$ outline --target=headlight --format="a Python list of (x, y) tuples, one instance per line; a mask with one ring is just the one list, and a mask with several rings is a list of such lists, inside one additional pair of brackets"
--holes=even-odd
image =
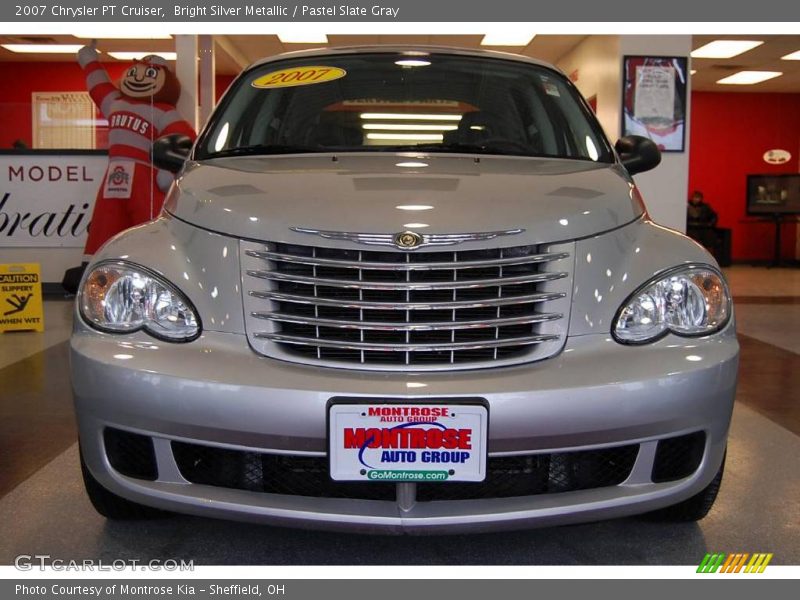
[(699, 336), (719, 331), (727, 322), (731, 312), (731, 299), (726, 283), (720, 274), (711, 267), (699, 266), (683, 266), (672, 270), (647, 283), (629, 297), (619, 310), (611, 332), (619, 342), (630, 344), (641, 344), (655, 341), (669, 332), (684, 336)]
[(196, 312), (187, 299), (171, 285), (146, 269), (135, 265), (115, 262), (99, 264), (93, 268), (86, 278), (80, 291), (79, 305), (82, 316), (92, 326), (103, 331), (117, 333), (131, 333), (142, 329), (155, 337), (174, 342), (191, 341), (200, 335), (200, 327)]

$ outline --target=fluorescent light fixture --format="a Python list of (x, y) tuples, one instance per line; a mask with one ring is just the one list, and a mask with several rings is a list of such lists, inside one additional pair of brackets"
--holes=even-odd
[(17, 53), (39, 53), (62, 54), (74, 54), (78, 52), (83, 45), (57, 44), (2, 44), (1, 46), (7, 50)]
[(403, 224), (403, 227), (409, 229), (417, 229), (429, 227), (429, 224), (423, 223), (419, 223), (413, 222), (415, 223), (409, 223)]
[(278, 34), (278, 38), (282, 43), (295, 44), (328, 44), (328, 39), (326, 34), (318, 34), (311, 32), (298, 32), (296, 33), (288, 33)]
[(429, 166), (428, 163), (422, 162), (411, 161), (402, 162), (396, 163), (396, 167), (407, 168), (424, 168)]
[(427, 114), (405, 113), (362, 113), (359, 118), (366, 120), (422, 120), (445, 121), (460, 121), (463, 115), (441, 114)]
[(511, 31), (509, 32), (499, 32), (487, 33), (483, 38), (480, 45), (485, 46), (527, 46), (535, 36), (535, 34), (524, 32), (517, 32)]
[(440, 134), (411, 134), (389, 133), (368, 133), (366, 137), (371, 140), (405, 140), (424, 141), (441, 142), (444, 137)]
[(800, 50), (799, 50), (782, 57), (782, 60), (800, 60)]
[(395, 208), (399, 210), (410, 211), (420, 211), (431, 210), (435, 207), (431, 205), (413, 204), (409, 204), (407, 205), (397, 205)]
[(718, 84), (733, 85), (750, 85), (755, 84), (781, 76), (783, 72), (767, 71), (741, 71), (717, 81)]
[(763, 44), (763, 41), (751, 40), (715, 40), (691, 52), (690, 56), (693, 58), (717, 58), (721, 59), (730, 58), (741, 54)]
[(432, 62), (424, 60), (408, 59), (401, 60), (395, 61), (395, 64), (402, 67), (420, 67), (429, 66)]
[(137, 40), (173, 39), (171, 34), (160, 34), (156, 33), (150, 34), (139, 34), (122, 31), (120, 32), (112, 32), (85, 34), (81, 34), (73, 33), (72, 36), (81, 39), (114, 39)]
[(447, 131), (457, 129), (457, 125), (433, 124), (400, 124), (396, 123), (392, 124), (388, 123), (366, 123), (361, 126), (366, 130), (400, 130), (423, 131)]
[(690, 75), (693, 75), (697, 73), (697, 70), (693, 70), (695, 69), (691, 70), (690, 71)]
[(109, 56), (119, 60), (139, 60), (148, 55), (157, 55), (168, 61), (175, 61), (177, 58), (177, 52), (147, 51), (138, 52), (126, 51), (122, 51), (120, 52), (108, 52)]

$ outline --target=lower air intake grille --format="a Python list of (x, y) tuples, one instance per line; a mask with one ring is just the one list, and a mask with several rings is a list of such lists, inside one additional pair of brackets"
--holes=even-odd
[(105, 428), (104, 433), (104, 440), (105, 450), (109, 463), (113, 469), (122, 474), (130, 477), (152, 481), (157, 479), (157, 466), (152, 439), (148, 436), (133, 433), (112, 428)]
[(695, 472), (701, 463), (705, 448), (705, 432), (696, 432), (691, 434), (660, 440), (657, 445), (652, 474), (652, 481), (658, 483), (678, 480), (689, 476)]
[[(395, 500), (395, 483), (336, 482), (329, 479), (328, 458), (265, 454), (224, 449), (180, 442), (172, 442), (174, 456), (183, 477), (193, 483), (261, 492), (309, 497)], [(638, 454), (638, 444), (618, 447), (574, 452), (489, 458), (487, 479), (479, 483), (417, 484), (417, 501), (423, 501), (503, 498), (558, 493), (618, 485), (628, 477)]]

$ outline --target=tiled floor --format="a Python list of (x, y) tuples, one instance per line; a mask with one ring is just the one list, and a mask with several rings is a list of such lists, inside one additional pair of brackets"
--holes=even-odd
[(736, 265), (723, 270), (735, 297), (770, 297), (779, 296), (800, 298), (800, 268), (777, 268), (755, 267), (743, 265)]
[(738, 333), (778, 347), (800, 355), (800, 304), (751, 304), (738, 301), (735, 306)]
[(0, 334), (0, 368), (34, 355), (68, 339), (72, 325), (72, 302), (62, 301), (45, 301), (44, 308), (45, 331), (41, 333), (27, 332), (9, 332)]
[(775, 553), (774, 564), (800, 564), (800, 469), (796, 468), (800, 450), (800, 270), (736, 267), (726, 270), (734, 296), (742, 350), (739, 385), (723, 489), (711, 515), (698, 524), (666, 525), (633, 519), (498, 535), (429, 538), (423, 545), (417, 539), (371, 537), (286, 530), (180, 516), (141, 524), (106, 522), (93, 511), (85, 497), (80, 480), (67, 371), (67, 343), (71, 322), (71, 302), (46, 302), (47, 333), (0, 334), (0, 523), (7, 524), (0, 539), (0, 564), (7, 564), (19, 552), (51, 554), (55, 558), (194, 558), (198, 564), (243, 564), (247, 563), (424, 564), (689, 564), (709, 550), (767, 550)]

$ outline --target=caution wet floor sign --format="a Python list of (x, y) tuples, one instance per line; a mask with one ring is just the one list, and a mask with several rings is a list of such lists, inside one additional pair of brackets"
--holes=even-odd
[(40, 270), (40, 264), (0, 264), (0, 332), (20, 330), (29, 330), (44, 331), (44, 322)]

